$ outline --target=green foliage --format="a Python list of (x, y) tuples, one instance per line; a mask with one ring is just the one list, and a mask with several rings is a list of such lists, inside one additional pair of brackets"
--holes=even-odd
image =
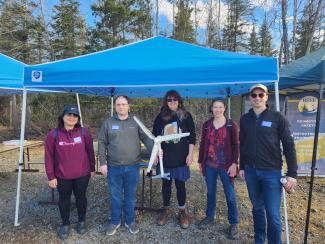
[(96, 27), (90, 31), (92, 36), (91, 41), (92, 50), (100, 50), (118, 46), (128, 43), (132, 38), (139, 39), (150, 37), (152, 34), (152, 28), (151, 5), (150, 0), (105, 0), (103, 1), (99, 1), (91, 6), (93, 12), (93, 16), (97, 18)]
[[(315, 15), (317, 1), (308, 1), (305, 5), (303, 11), (302, 18), (299, 20), (297, 30), (297, 41), (295, 53), (296, 53), (296, 59), (301, 57), (305, 55), (307, 50), (308, 40), (310, 37), (311, 26), (312, 26), (315, 20)], [(316, 36), (313, 36), (312, 39), (311, 52), (321, 47), (325, 43), (321, 43), (321, 40), (317, 40)], [(318, 23), (317, 27), (318, 25), (321, 29), (321, 23)], [(321, 16), (321, 20), (324, 16), (324, 12), (323, 11), (323, 16)], [(323, 8), (325, 4), (323, 2)], [(323, 33), (323, 37), (324, 39), (324, 35)], [(324, 22), (323, 25), (324, 27)]]
[(259, 51), (259, 44), (260, 46), (258, 39), (257, 40), (257, 35), (256, 31), (255, 24), (254, 25), (252, 31), (250, 35), (248, 47), (249, 49), (249, 53), (253, 55), (258, 53)]
[(0, 52), (29, 64), (32, 64), (38, 61), (38, 56), (36, 51), (37, 47), (37, 36), (40, 29), (40, 24), (33, 14), (34, 11), (37, 6), (32, 1), (22, 0), (16, 0), (14, 1), (9, 1), (3, 2), (1, 6), (0, 19), (0, 31), (1, 35), (0, 42)]
[(87, 39), (85, 22), (83, 18), (80, 14), (79, 7), (80, 5), (78, 1), (72, 0), (60, 0), (59, 5), (54, 5), (54, 14), (52, 18), (52, 45), (54, 49), (54, 59), (61, 59), (76, 56), (85, 53), (85, 48)]
[(267, 25), (266, 19), (264, 18), (259, 34), (260, 40), (260, 48), (259, 53), (264, 56), (273, 56), (275, 53), (272, 48), (272, 38), (271, 34)]
[(190, 1), (188, 0), (179, 0), (177, 4), (178, 10), (178, 11), (175, 17), (175, 24), (174, 29), (173, 38), (179, 40), (193, 43), (196, 42), (195, 36), (194, 25), (191, 19), (191, 14), (193, 10), (190, 6)]

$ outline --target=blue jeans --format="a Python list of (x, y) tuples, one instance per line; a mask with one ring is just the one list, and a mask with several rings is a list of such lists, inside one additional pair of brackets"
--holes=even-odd
[[(120, 167), (113, 166), (109, 166), (108, 173), (108, 189), (111, 195), (110, 199), (111, 203), (111, 223), (115, 225), (120, 224), (122, 205), (123, 205), (125, 220), (126, 224), (130, 224), (135, 221), (135, 210), (134, 210), (136, 202), (136, 191), (139, 179), (139, 165), (137, 164), (132, 166), (118, 166)], [(123, 192), (124, 194), (124, 205), (123, 202)]]
[(217, 179), (218, 174), (223, 184), (224, 191), (226, 198), (228, 209), (228, 220), (230, 224), (238, 224), (238, 213), (236, 201), (236, 197), (233, 184), (230, 179), (230, 178), (225, 169), (217, 169), (210, 167), (206, 165), (206, 177), (205, 177), (207, 189), (207, 203), (206, 216), (209, 218), (215, 218), (216, 202)]
[(268, 243), (277, 244), (281, 243), (281, 236), (282, 232), (281, 225), (281, 215), (280, 211), (281, 203), (282, 186), (280, 182), (281, 174), (281, 170), (265, 170), (255, 169), (249, 165), (245, 165), (245, 177), (250, 200), (253, 206), (252, 212), (253, 216), (255, 237), (255, 244), (261, 244), (265, 242), (266, 234), (266, 222), (267, 224), (267, 235)]

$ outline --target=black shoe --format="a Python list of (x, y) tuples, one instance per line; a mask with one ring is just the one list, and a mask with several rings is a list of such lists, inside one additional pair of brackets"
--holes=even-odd
[(231, 224), (229, 228), (228, 237), (229, 239), (234, 240), (238, 239), (238, 225), (236, 224)]
[(78, 234), (82, 235), (85, 234), (86, 230), (86, 225), (84, 221), (81, 221), (80, 223), (79, 221), (76, 227), (76, 230)]
[(201, 221), (199, 222), (198, 227), (199, 229), (203, 230), (208, 228), (209, 227), (214, 225), (215, 223), (215, 219), (213, 218), (206, 217)]
[(68, 236), (69, 234), (69, 225), (61, 225), (59, 228), (58, 232), (58, 236), (61, 240), (65, 240)]

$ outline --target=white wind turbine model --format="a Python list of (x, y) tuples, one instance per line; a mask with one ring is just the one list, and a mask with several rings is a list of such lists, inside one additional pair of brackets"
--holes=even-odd
[(170, 178), (170, 173), (164, 173), (163, 162), (162, 154), (160, 152), (162, 151), (161, 146), (161, 142), (168, 141), (185, 137), (190, 135), (190, 133), (183, 133), (160, 136), (155, 137), (144, 125), (136, 116), (133, 116), (133, 117), (135, 121), (140, 127), (148, 137), (154, 141), (154, 145), (152, 150), (150, 159), (148, 167), (146, 173), (150, 173), (152, 167), (157, 156), (159, 156), (160, 171), (160, 175), (153, 176), (152, 178), (164, 178), (169, 180)]

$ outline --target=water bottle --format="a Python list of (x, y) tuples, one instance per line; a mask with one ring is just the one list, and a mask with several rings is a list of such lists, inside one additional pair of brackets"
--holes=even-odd
[(288, 194), (289, 192), (289, 194), (294, 192), (294, 189), (288, 190), (286, 187), (287, 182), (287, 178), (284, 176), (280, 178), (280, 181), (282, 185), (286, 191)]

